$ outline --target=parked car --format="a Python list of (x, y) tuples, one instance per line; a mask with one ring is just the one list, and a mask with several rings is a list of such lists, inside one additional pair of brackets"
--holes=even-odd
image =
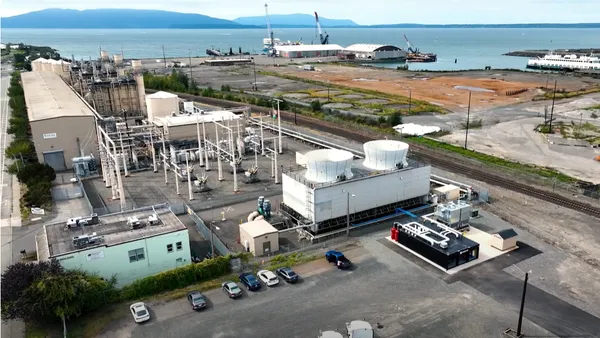
[(193, 291), (188, 293), (187, 298), (191, 305), (193, 310), (200, 310), (206, 308), (207, 304), (206, 300), (200, 291)]
[(333, 263), (339, 268), (337, 269), (346, 269), (350, 267), (351, 266), (351, 262), (344, 256), (342, 252), (337, 251), (333, 250), (329, 250), (331, 251), (326, 252), (325, 257), (328, 262)]
[(231, 281), (227, 281), (223, 283), (222, 284), (222, 288), (227, 295), (231, 298), (237, 298), (241, 296), (242, 296), (242, 290), (239, 288), (237, 284)]
[(142, 302), (139, 302), (135, 303), (130, 306), (130, 310), (134, 319), (135, 323), (141, 323), (149, 320), (150, 318), (150, 314), (146, 305)]
[(275, 286), (279, 284), (279, 278), (272, 271), (268, 270), (260, 270), (257, 274), (260, 280), (264, 283), (269, 287)]
[(299, 277), (291, 268), (285, 267), (281, 267), (283, 268), (278, 268), (276, 271), (277, 274), (283, 278), (286, 282), (291, 283), (295, 283), (298, 281)]
[(241, 282), (245, 285), (246, 285), (247, 289), (251, 291), (256, 291), (260, 289), (261, 285), (255, 276), (251, 273), (241, 273), (239, 277)]

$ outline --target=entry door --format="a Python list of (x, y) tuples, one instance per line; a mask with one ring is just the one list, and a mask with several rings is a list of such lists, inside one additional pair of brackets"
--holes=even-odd
[(57, 172), (66, 170), (66, 162), (65, 164), (64, 154), (63, 150), (57, 150), (59, 151), (45, 152), (43, 154), (44, 158), (44, 162), (53, 168)]
[(271, 252), (271, 245), (270, 241), (265, 241), (267, 242), (263, 242), (263, 254), (270, 254)]

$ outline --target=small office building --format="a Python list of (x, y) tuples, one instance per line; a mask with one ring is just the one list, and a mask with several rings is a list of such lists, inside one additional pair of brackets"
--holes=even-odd
[(273, 227), (270, 223), (263, 219), (262, 219), (240, 224), (239, 228), (240, 234), (240, 242), (246, 249), (246, 251), (250, 252), (256, 256), (262, 256), (277, 252), (279, 249), (279, 234), (277, 229)]
[(499, 250), (504, 251), (515, 248), (517, 245), (517, 239), (518, 235), (514, 229), (505, 229), (492, 234), (489, 245)]
[(95, 115), (91, 107), (68, 86), (58, 74), (51, 72), (32, 72), (21, 73), (22, 82), (32, 136), (39, 162), (48, 164), (57, 171), (62, 171), (73, 168), (72, 158), (93, 155), (98, 159)]
[(79, 218), (71, 219), (64, 222), (45, 225), (43, 234), (36, 237), (37, 252), (39, 261), (57, 259), (65, 269), (80, 269), (96, 273), (107, 279), (116, 276), (119, 288), (138, 279), (192, 263), (191, 257), (188, 230), (166, 204), (126, 212), (97, 217)]

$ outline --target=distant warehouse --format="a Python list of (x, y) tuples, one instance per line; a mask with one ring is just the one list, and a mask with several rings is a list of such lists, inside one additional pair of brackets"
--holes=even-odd
[(342, 49), (345, 54), (351, 53), (354, 54), (356, 59), (367, 60), (379, 61), (388, 60), (400, 60), (406, 58), (406, 53), (407, 52), (396, 46), (390, 45), (366, 44), (354, 44)]
[(21, 74), (27, 109), (32, 135), (39, 162), (46, 163), (58, 171), (67, 170), (73, 167), (72, 159), (76, 157), (85, 156), (92, 154), (97, 157), (97, 144), (95, 116), (92, 110), (62, 79), (58, 74), (51, 72), (26, 72)]
[(338, 45), (332, 44), (325, 45), (296, 45), (280, 46), (276, 46), (276, 51), (280, 57), (291, 58), (301, 58), (322, 57), (335, 56), (343, 50), (344, 48)]

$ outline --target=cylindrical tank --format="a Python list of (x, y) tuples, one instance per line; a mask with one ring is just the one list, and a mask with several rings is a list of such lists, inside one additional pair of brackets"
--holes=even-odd
[(265, 197), (264, 196), (260, 196), (258, 199), (258, 206), (259, 208), (263, 208), (264, 206)]
[(114, 56), (113, 54), (113, 61), (115, 65), (121, 65), (123, 62), (123, 56), (119, 54), (115, 54)]
[(103, 61), (109, 61), (109, 56), (108, 52), (104, 51), (101, 51), (100, 54), (100, 59)]
[(322, 333), (321, 331), (318, 338), (344, 338), (343, 335), (335, 331), (323, 331)]
[(408, 164), (406, 158), (409, 146), (403, 142), (392, 140), (377, 140), (368, 142), (363, 145), (365, 155), (365, 159), (363, 165), (374, 170), (385, 170), (396, 169), (400, 165), (405, 168)]
[(132, 60), (131, 63), (132, 67), (134, 71), (138, 72), (142, 70), (142, 65), (141, 60)]
[(163, 117), (170, 116), (173, 112), (178, 113), (179, 109), (178, 96), (170, 93), (160, 91), (154, 94), (146, 95), (146, 105), (148, 113), (148, 120), (152, 122), (155, 117)]
[(271, 204), (270, 200), (265, 199), (263, 203), (263, 208), (264, 212), (267, 217), (270, 217), (271, 213)]

